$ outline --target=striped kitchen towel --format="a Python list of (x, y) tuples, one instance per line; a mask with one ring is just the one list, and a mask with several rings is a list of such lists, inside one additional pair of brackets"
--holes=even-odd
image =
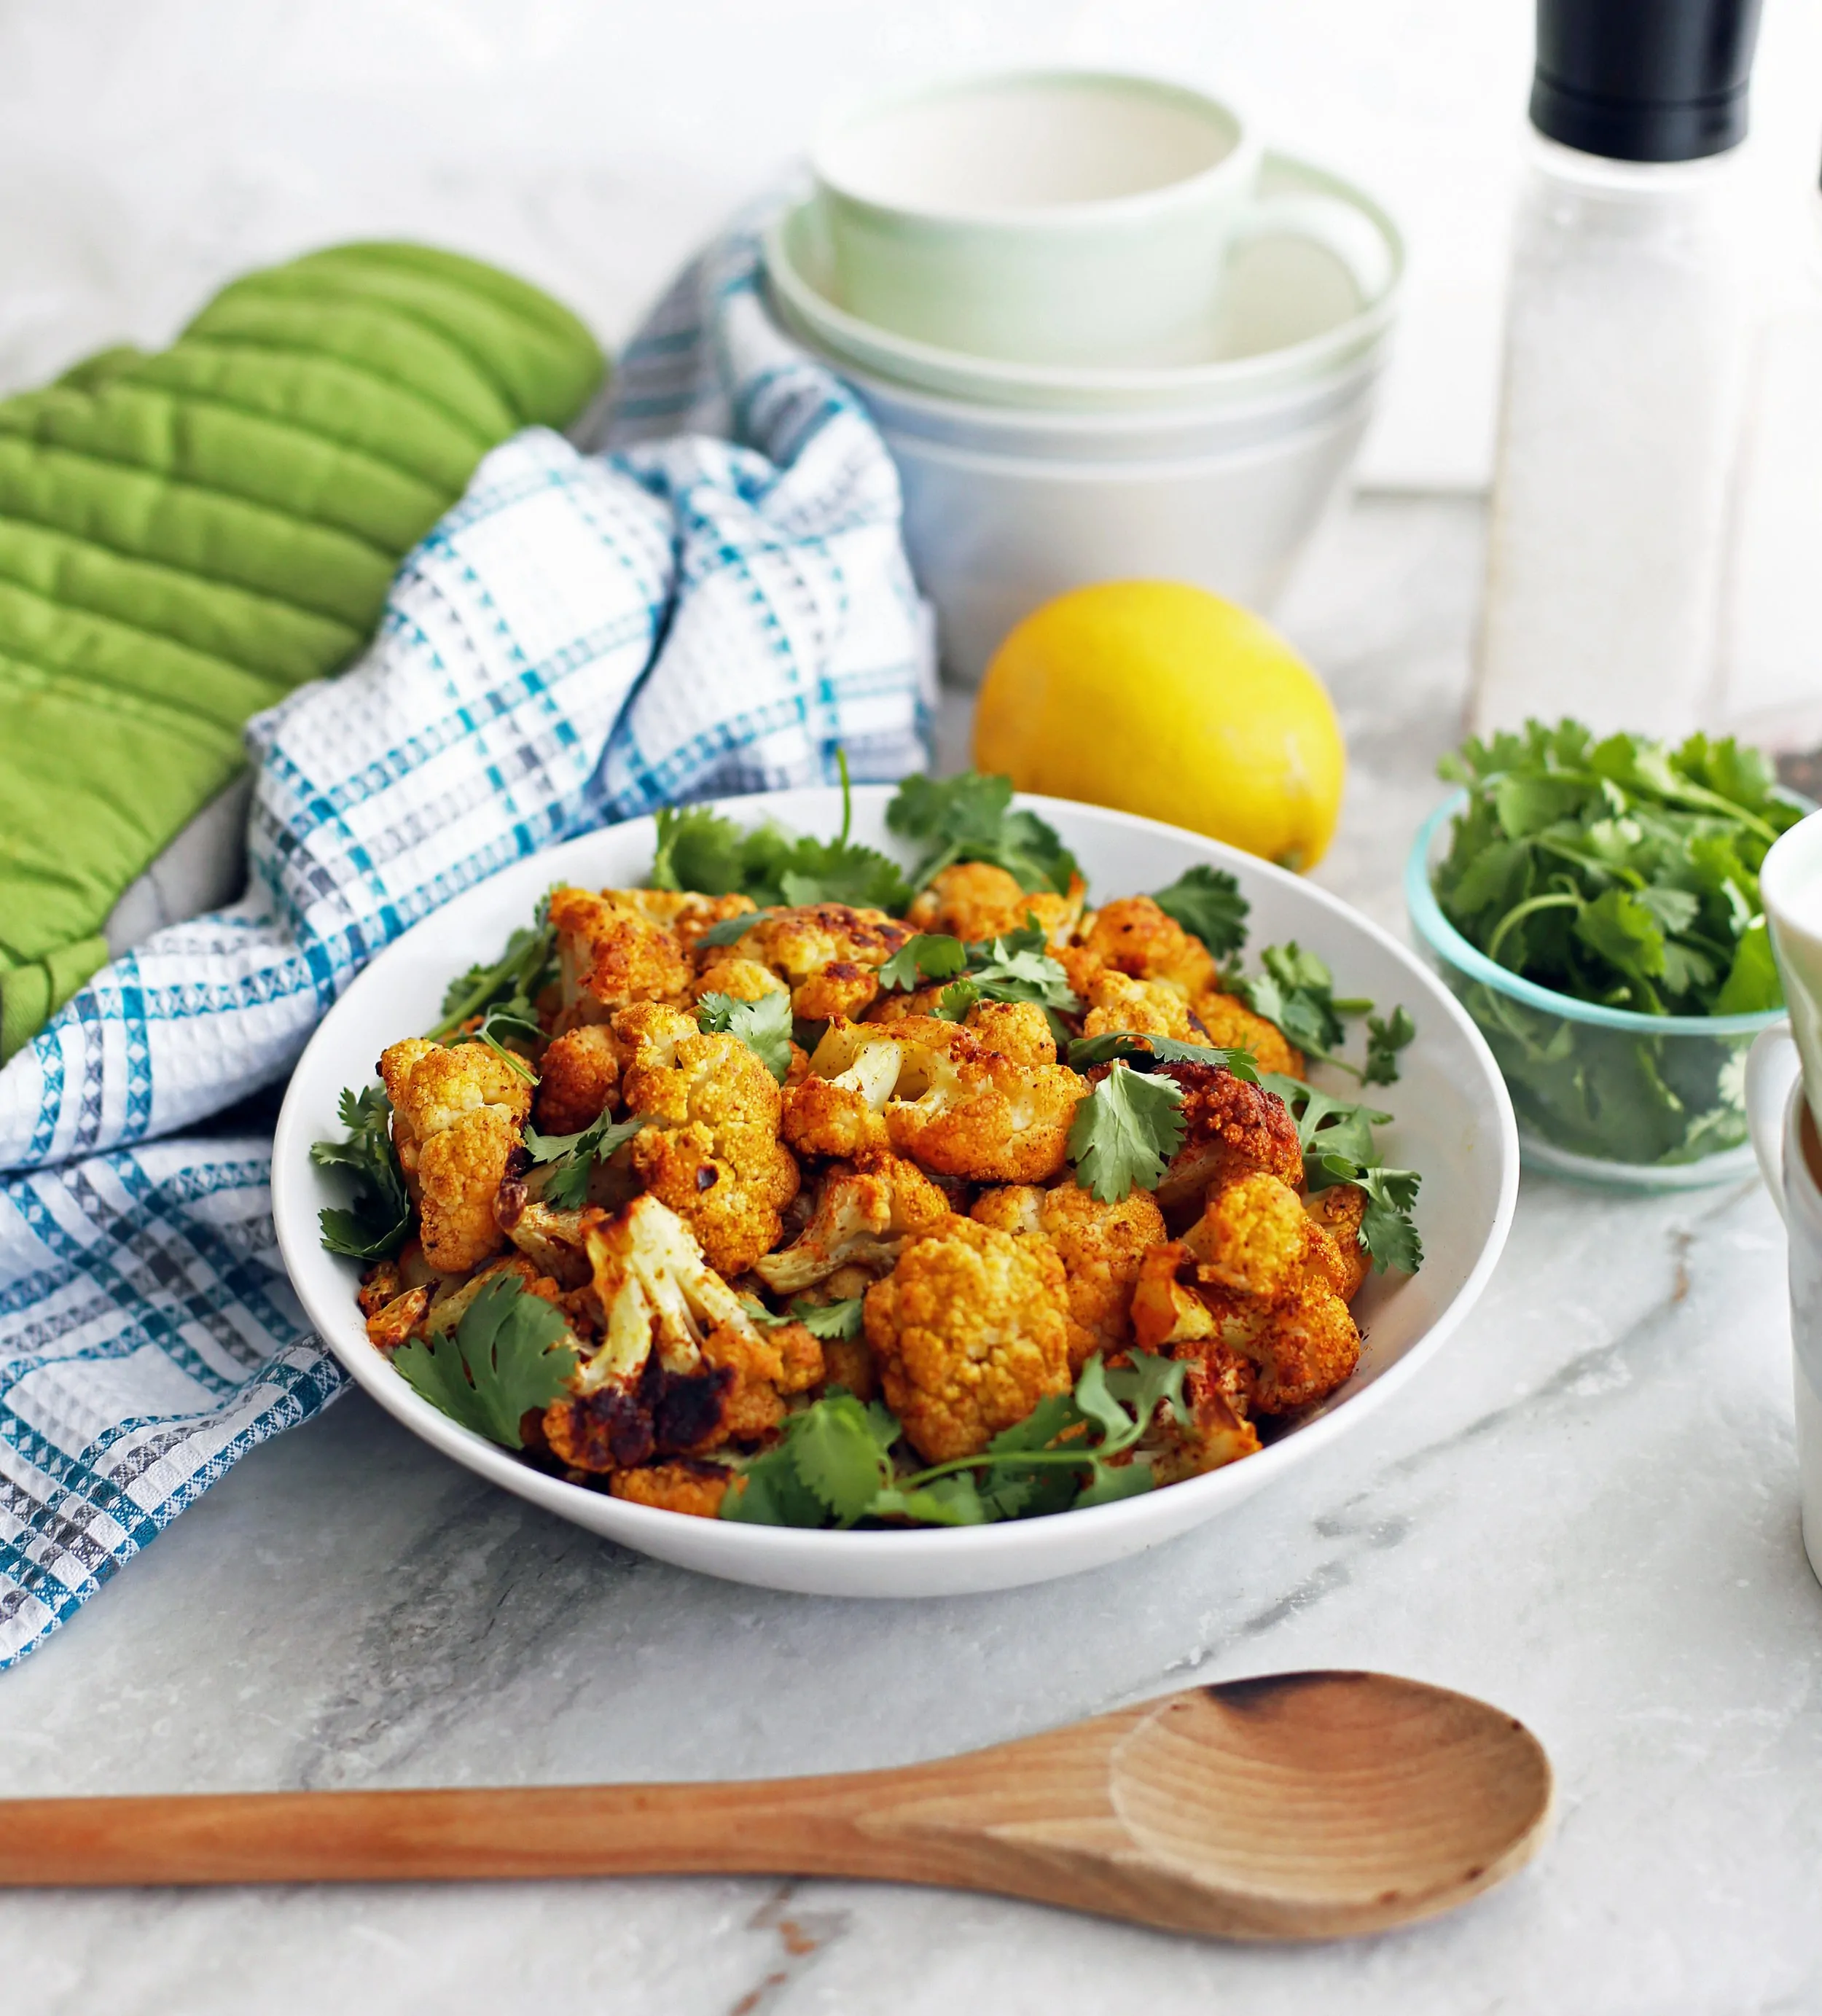
[(306, 686), (253, 723), (249, 893), (230, 908), (164, 931), (102, 970), (0, 1074), (0, 1667), (28, 1652), (245, 1450), (334, 1399), (343, 1377), (309, 1332), (277, 1260), (267, 1203), (270, 1136), (171, 1136), (283, 1078), (327, 1008), (373, 954), (453, 895), (514, 859), (596, 826), (681, 800), (833, 780), (838, 747), (859, 779), (890, 780), (924, 763), (934, 684), (931, 628), (902, 554), (896, 471), (858, 403), (773, 326), (759, 290), (758, 242), (750, 224), (733, 229), (687, 270), (628, 351), (593, 453), (535, 428), (491, 453), (461, 501), (402, 564), (370, 650), (340, 679)]

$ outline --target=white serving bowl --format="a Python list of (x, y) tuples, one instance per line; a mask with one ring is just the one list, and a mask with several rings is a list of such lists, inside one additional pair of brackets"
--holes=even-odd
[[(354, 1298), (359, 1269), (322, 1249), (317, 1219), (322, 1207), (344, 1203), (343, 1185), (308, 1160), (312, 1141), (340, 1136), (336, 1102), (344, 1085), (365, 1085), (384, 1045), (434, 1024), (450, 975), (477, 958), (492, 957), (554, 880), (596, 887), (636, 884), (650, 866), (655, 828), (648, 818), (603, 830), (519, 862), (449, 902), (376, 957), (326, 1017), (297, 1066), (280, 1114), (273, 1150), (272, 1204), (280, 1250), (303, 1305), (326, 1344), (365, 1391), (412, 1432), (481, 1476), (583, 1528), (664, 1561), (742, 1582), (813, 1594), (912, 1597), (995, 1590), (1048, 1579), (1114, 1561), (1200, 1526), (1330, 1445), (1398, 1392), (1457, 1326), (1485, 1287), (1506, 1240), (1515, 1202), (1519, 1160), (1511, 1107), (1485, 1043), (1448, 991), (1391, 937), (1321, 889), (1215, 841), (1126, 814), (1034, 796), (1021, 800), (1053, 822), (1100, 897), (1158, 888), (1198, 862), (1230, 869), (1250, 900), (1255, 945), (1294, 939), (1329, 960), (1346, 991), (1408, 1006), (1418, 1028), (1399, 1085), (1374, 1096), (1399, 1117), (1384, 1133), (1390, 1159), (1424, 1174), (1417, 1216), (1428, 1257), (1417, 1276), (1372, 1277), (1355, 1305), (1366, 1339), (1358, 1371), (1323, 1407), (1257, 1455), (1204, 1477), (1112, 1504), (1042, 1519), (953, 1530), (819, 1532), (697, 1519), (625, 1502), (546, 1474), (456, 1424), (417, 1395), (369, 1342)], [(832, 833), (840, 822), (840, 794), (820, 787), (728, 801), (722, 808), (747, 821), (771, 816), (801, 832)], [(890, 787), (855, 792), (855, 837), (902, 854), (884, 825)]]
[[(1006, 632), (1031, 611), (1073, 588), (1101, 580), (1161, 579), (1190, 582), (1261, 613), (1269, 610), (1345, 477), (1371, 419), (1378, 373), (1377, 362), (1280, 415), (1269, 428), (1247, 420), (1195, 430), (1190, 453), (1129, 455), (1117, 433), (1081, 442), (1074, 455), (984, 450), (906, 430), (881, 400), (873, 415), (900, 472), (905, 544), (917, 581), (936, 610), (941, 660), (955, 680), (976, 685)], [(869, 387), (849, 371), (862, 398), (873, 405)]]

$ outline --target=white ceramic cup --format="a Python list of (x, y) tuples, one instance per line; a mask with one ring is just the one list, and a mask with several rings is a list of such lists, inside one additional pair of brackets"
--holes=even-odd
[(1223, 258), (1237, 237), (1277, 234), (1312, 237), (1356, 257), (1360, 221), (1349, 206), (1316, 196), (1257, 200), (1260, 144), (1237, 113), (1205, 93), (1155, 79), (1087, 70), (988, 74), (925, 86), (837, 117), (824, 128), (811, 159), (841, 306), (873, 326), (957, 351), (1032, 365), (1175, 366), (1206, 361), (1215, 340)]
[(1793, 1350), (1796, 1445), (1800, 1483), (1803, 1542), (1812, 1569), (1822, 1580), (1822, 1191), (1815, 1173), (1822, 1157), (1803, 1093), (1798, 1054), (1788, 1026), (1780, 1024), (1762, 1031), (1748, 1054), (1746, 1100), (1753, 1142), (1770, 1193), (1786, 1222)]

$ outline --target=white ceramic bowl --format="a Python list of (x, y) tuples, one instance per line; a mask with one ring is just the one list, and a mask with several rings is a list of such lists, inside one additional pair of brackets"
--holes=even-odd
[(1391, 218), (1370, 196), (1341, 178), (1288, 155), (1268, 153), (1257, 179), (1263, 221), (1307, 211), (1308, 234), (1266, 231), (1237, 245), (1229, 257), (1205, 359), (1170, 367), (1086, 367), (1004, 361), (918, 340), (872, 323), (844, 305), (822, 210), (808, 196), (780, 211), (765, 232), (765, 272), (774, 307), (786, 326), (843, 368), (852, 366), (890, 384), (982, 407), (1035, 408), (1052, 416), (1071, 412), (1135, 414), (1147, 408), (1175, 417), (1254, 405), (1276, 390), (1303, 385), (1381, 347), (1395, 318), (1403, 267), (1403, 240)]
[[(1068, 456), (982, 450), (906, 430), (880, 405), (874, 416), (899, 470), (906, 546), (917, 581), (935, 608), (942, 662), (955, 680), (976, 685), (1006, 632), (1031, 611), (1073, 588), (1101, 580), (1161, 579), (1190, 582), (1261, 613), (1269, 611), (1348, 472), (1371, 418), (1378, 373), (1376, 366), (1305, 402), (1302, 414), (1283, 417), (1265, 436), (1244, 423), (1187, 454), (1125, 455), (1118, 439), (1096, 441), (1090, 452)], [(864, 400), (870, 388), (849, 372)]]
[[(369, 1343), (354, 1298), (358, 1268), (322, 1250), (316, 1216), (322, 1206), (345, 1201), (340, 1186), (308, 1161), (311, 1141), (338, 1134), (335, 1106), (342, 1086), (369, 1083), (381, 1047), (432, 1024), (452, 972), (496, 950), (554, 879), (600, 887), (636, 884), (650, 866), (654, 828), (642, 818), (526, 859), (451, 902), (377, 957), (329, 1012), (298, 1064), (279, 1120), (273, 1156), (273, 1207), (280, 1247), (296, 1289), (319, 1334), (362, 1387), (412, 1431), (478, 1474), (582, 1527), (658, 1559), (738, 1582), (816, 1594), (891, 1597), (956, 1594), (1021, 1586), (1110, 1563), (1201, 1525), (1328, 1446), (1395, 1394), (1456, 1327), (1482, 1291), (1505, 1242), (1515, 1201), (1519, 1161), (1511, 1108), (1486, 1045), (1446, 990), (1389, 936), (1320, 888), (1214, 841), (1123, 813), (1031, 797), (1078, 856), (1094, 892), (1106, 896), (1159, 887), (1200, 861), (1231, 869), (1250, 898), (1255, 945), (1294, 938), (1329, 960), (1347, 991), (1407, 1004), (1418, 1025), (1400, 1083), (1377, 1097), (1399, 1116), (1385, 1137), (1392, 1160), (1424, 1172), (1417, 1216), (1428, 1257), (1416, 1277), (1372, 1277), (1356, 1306), (1366, 1339), (1359, 1370), (1321, 1409), (1257, 1455), (1209, 1475), (1105, 1507), (1041, 1519), (965, 1529), (825, 1532), (694, 1519), (624, 1502), (543, 1474), (455, 1423), (416, 1394)], [(801, 832), (832, 833), (839, 822), (839, 794), (822, 787), (729, 801), (725, 808), (745, 820), (771, 815)], [(888, 787), (855, 793), (855, 837), (897, 851), (883, 824)]]

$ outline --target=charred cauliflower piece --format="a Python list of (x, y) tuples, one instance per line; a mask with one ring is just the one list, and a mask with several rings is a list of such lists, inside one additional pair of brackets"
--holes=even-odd
[(1334, 1248), (1330, 1276), (1335, 1292), (1343, 1301), (1351, 1303), (1363, 1283), (1371, 1264), (1369, 1255), (1361, 1242), (1361, 1229), (1367, 1200), (1366, 1193), (1355, 1184), (1341, 1183), (1304, 1198), (1304, 1208), (1313, 1222), (1327, 1234)]
[(786, 1373), (782, 1352), (758, 1328), (733, 1291), (710, 1266), (688, 1226), (655, 1197), (639, 1196), (613, 1218), (592, 1212), (584, 1237), (600, 1321), (599, 1341), (572, 1378), (571, 1393), (546, 1409), (542, 1430), (552, 1453), (574, 1468), (597, 1472), (634, 1468), (657, 1455), (690, 1453), (740, 1437), (762, 1435), (783, 1417), (777, 1382)]
[(1133, 1291), (1144, 1253), (1167, 1238), (1162, 1215), (1149, 1194), (1136, 1189), (1116, 1204), (1103, 1203), (1071, 1182), (1046, 1190), (1015, 1186), (987, 1191), (976, 1201), (970, 1215), (974, 1220), (1017, 1236), (1045, 1239), (1057, 1251), (1064, 1263), (1068, 1287), (1069, 1363), (1073, 1375), (1097, 1352), (1111, 1356), (1131, 1343), (1130, 1313)]
[(614, 1472), (608, 1485), (610, 1496), (626, 1501), (690, 1516), (716, 1518), (731, 1480), (729, 1470), (716, 1463), (684, 1459)]
[(777, 1083), (756, 1055), (732, 1034), (704, 1034), (690, 1014), (660, 1003), (640, 1003), (621, 1011), (612, 1027), (626, 1059), (622, 1088), (626, 1109), (647, 1119), (628, 1149), (632, 1170), (647, 1190), (685, 1220), (701, 1241), (711, 1265), (727, 1275), (743, 1273), (777, 1242), (783, 1233), (782, 1208), (797, 1194), (800, 1179), (794, 1157), (778, 1140), (782, 1100)]
[(819, 1021), (841, 1016), (855, 1019), (873, 1003), (880, 991), (876, 971), (913, 935), (912, 928), (878, 910), (824, 903), (776, 909), (761, 917), (731, 948), (733, 957), (762, 964), (784, 981), (791, 990), (793, 1013), (799, 1019)]
[[(910, 1017), (883, 1024), (832, 1024), (811, 1061), (812, 1076), (790, 1096), (785, 1121), (787, 1138), (811, 1152), (854, 1154), (857, 1147), (880, 1145), (880, 1128), (893, 1150), (939, 1174), (974, 1181), (1042, 1182), (1060, 1172), (1066, 1159), (1068, 1132), (1078, 1103), (1089, 1091), (1086, 1081), (1056, 1062), (1029, 1062), (989, 1047), (978, 1031), (931, 1017)], [(1006, 1025), (1028, 1057), (1039, 1042), (1032, 1024), (1024, 1017)], [(820, 1147), (822, 1142), (855, 1143), (852, 1147)], [(819, 1078), (834, 1091), (814, 1090)]]
[(1302, 1053), (1291, 1044), (1275, 1024), (1255, 1013), (1235, 996), (1212, 988), (1195, 996), (1191, 1010), (1210, 1042), (1221, 1048), (1244, 1049), (1251, 1054), (1262, 1071), (1300, 1078), (1305, 1075), (1305, 1060)]
[(506, 1243), (495, 1219), (494, 1200), (516, 1151), (531, 1100), (529, 1082), (497, 1053), (477, 1042), (447, 1048), (422, 1039), (406, 1039), (383, 1052), (378, 1067), (393, 1109), (393, 1136), (409, 1190), (419, 1208), (423, 1252), (433, 1267), (446, 1273), (465, 1273)]
[(1095, 913), (1082, 940), (1086, 950), (1107, 967), (1136, 979), (1164, 982), (1187, 1002), (1216, 988), (1218, 979), (1216, 963), (1201, 941), (1182, 928), (1147, 895), (1136, 895), (1111, 901)]
[(823, 1178), (814, 1216), (793, 1244), (757, 1259), (753, 1269), (772, 1291), (794, 1295), (829, 1278), (844, 1267), (859, 1266), (876, 1275), (888, 1270), (909, 1240), (938, 1229), (951, 1214), (948, 1198), (916, 1165), (885, 1152), (873, 1150), (851, 1164), (834, 1164)]
[(905, 1248), (891, 1275), (867, 1291), (864, 1325), (888, 1403), (899, 1418), (911, 1445), (931, 1463), (978, 1453), (994, 1435), (1022, 1420), (1046, 1396), (1069, 1391), (1067, 1289), (1062, 1261), (1048, 1244), (958, 1218)]
[(1294, 1121), (1281, 1098), (1258, 1085), (1237, 1078), (1223, 1066), (1178, 1063), (1161, 1068), (1183, 1092), (1184, 1142), (1155, 1193), (1158, 1203), (1173, 1226), (1183, 1222), (1183, 1214), (1198, 1211), (1205, 1192), (1250, 1169), (1262, 1169), (1300, 1191), (1304, 1182), (1302, 1150)]
[(1351, 1374), (1359, 1359), (1360, 1334), (1334, 1283), (1341, 1262), (1329, 1233), (1306, 1213), (1297, 1194), (1270, 1175), (1253, 1171), (1213, 1193), (1201, 1218), (1182, 1240), (1153, 1250), (1143, 1262), (1132, 1305), (1133, 1332), (1140, 1346), (1244, 1367), (1239, 1391), (1257, 1412), (1274, 1415), (1305, 1406), (1326, 1396)]
[(596, 894), (566, 887), (552, 892), (548, 913), (555, 931), (560, 965), (564, 1026), (607, 1022), (614, 1013), (635, 1002), (680, 1001), (686, 995), (690, 972), (681, 941), (674, 932), (613, 891)]
[(945, 934), (967, 941), (989, 941), (1024, 929), (1034, 918), (1053, 949), (1068, 944), (1081, 921), (1086, 891), (1080, 877), (1072, 877), (1068, 893), (1027, 892), (1008, 870), (987, 862), (960, 862), (942, 870), (913, 902), (909, 920), (920, 931)]
[(601, 1024), (585, 1024), (556, 1038), (546, 1048), (540, 1063), (540, 1079), (534, 1105), (537, 1127), (549, 1135), (564, 1135), (585, 1130), (614, 1103), (620, 1075), (619, 1051), (610, 1029)]

